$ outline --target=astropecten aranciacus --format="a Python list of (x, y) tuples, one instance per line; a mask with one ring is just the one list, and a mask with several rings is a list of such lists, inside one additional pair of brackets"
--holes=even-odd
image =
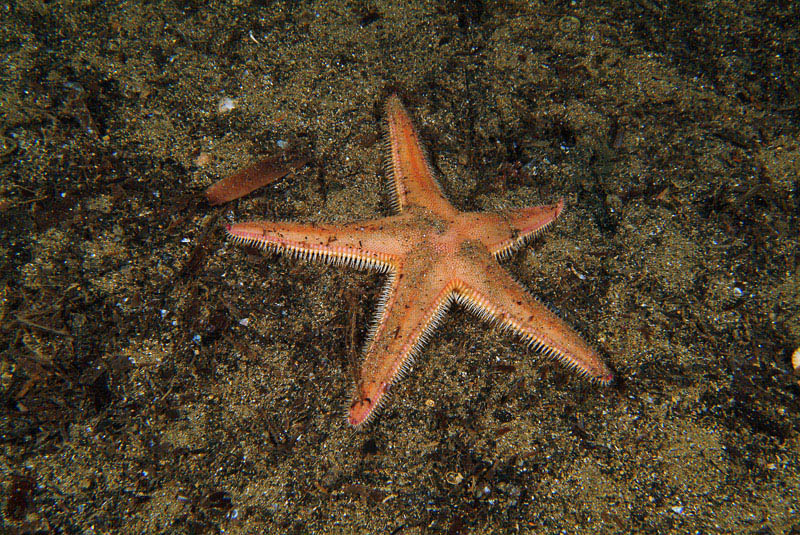
[(614, 377), (595, 350), (561, 319), (528, 293), (499, 263), (545, 229), (558, 218), (564, 207), (563, 202), (495, 213), (487, 212), (460, 212), (445, 198), (421, 145), (420, 138), (399, 98), (393, 94), (386, 102), (386, 142), (389, 153), (388, 169), (394, 216), (341, 225), (266, 221), (239, 223), (228, 226), (227, 231), (235, 241), (302, 258), (380, 271), (387, 274), (387, 280), (378, 304), (376, 317), (369, 331), (348, 420), (352, 426), (359, 427), (370, 421), (385, 402), (391, 385), (409, 371), (413, 360), (452, 304), (459, 303), (479, 317), (519, 336), (531, 346), (593, 381), (607, 385)]

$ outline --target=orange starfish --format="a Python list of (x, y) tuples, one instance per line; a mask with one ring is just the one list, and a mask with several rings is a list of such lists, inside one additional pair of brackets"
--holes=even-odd
[(226, 228), (236, 242), (260, 246), (268, 250), (303, 258), (386, 272), (388, 277), (368, 339), (348, 418), (350, 425), (358, 427), (370, 421), (385, 402), (390, 386), (409, 371), (412, 361), (453, 302), (459, 303), (479, 316), (521, 336), (530, 345), (594, 381), (607, 385), (614, 377), (594, 349), (563, 321), (533, 297), (497, 263), (547, 228), (563, 210), (563, 199), (554, 205), (536, 206), (501, 213), (459, 212), (445, 198), (424, 153), (419, 136), (399, 98), (392, 94), (386, 104), (387, 145), (390, 151), (390, 170), (393, 208), (398, 214), (388, 217), (344, 225), (261, 222), (237, 223)]

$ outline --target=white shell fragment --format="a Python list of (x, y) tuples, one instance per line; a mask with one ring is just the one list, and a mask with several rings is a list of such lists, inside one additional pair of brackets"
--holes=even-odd
[(222, 97), (218, 102), (217, 107), (217, 111), (221, 114), (227, 113), (233, 110), (237, 107), (237, 101), (228, 97)]

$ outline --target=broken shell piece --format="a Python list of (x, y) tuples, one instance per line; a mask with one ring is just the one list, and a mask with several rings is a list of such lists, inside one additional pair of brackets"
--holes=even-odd
[(204, 167), (208, 165), (212, 162), (212, 158), (210, 154), (206, 152), (200, 152), (194, 160), (194, 164), (198, 167)]
[(206, 190), (206, 197), (212, 205), (218, 205), (241, 197), (259, 188), (278, 180), (290, 172), (304, 166), (307, 160), (301, 157), (284, 163), (284, 155), (277, 155), (262, 160), (236, 173), (217, 182)]
[(795, 375), (800, 376), (800, 346), (793, 352), (791, 360)]
[(234, 110), (237, 106), (237, 100), (233, 99), (229, 97), (223, 97), (218, 101), (217, 108), (218, 113), (222, 114), (227, 113)]

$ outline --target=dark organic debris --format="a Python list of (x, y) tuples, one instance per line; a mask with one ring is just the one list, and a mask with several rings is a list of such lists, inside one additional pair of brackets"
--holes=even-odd
[(34, 479), (28, 476), (22, 475), (13, 475), (9, 484), (6, 505), (6, 513), (9, 518), (16, 521), (20, 521), (25, 519), (27, 511), (31, 504), (32, 498), (32, 494), (35, 484)]
[(228, 492), (220, 490), (216, 490), (208, 493), (202, 500), (200, 504), (201, 507), (205, 508), (221, 510), (229, 510), (232, 506), (232, 498)]
[(344, 494), (352, 498), (359, 498), (365, 502), (377, 503), (381, 501), (385, 498), (386, 494), (384, 491), (364, 485), (358, 484), (347, 484), (342, 488)]

